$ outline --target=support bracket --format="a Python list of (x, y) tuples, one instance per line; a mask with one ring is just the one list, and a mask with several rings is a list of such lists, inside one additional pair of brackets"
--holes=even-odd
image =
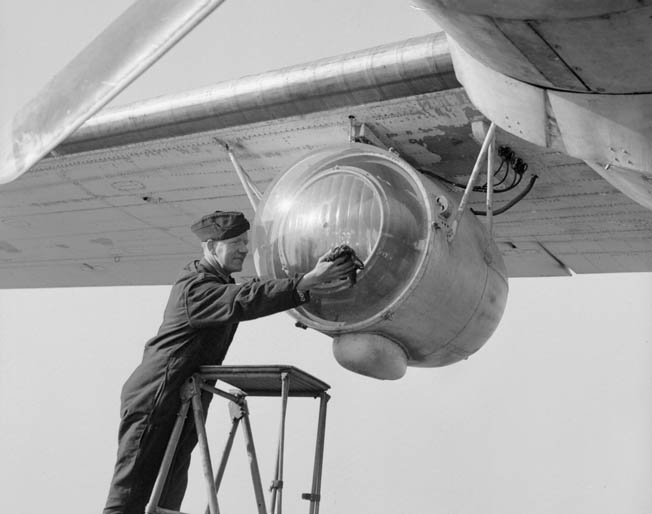
[(369, 144), (388, 151), (394, 151), (384, 143), (382, 141), (373, 129), (368, 123), (360, 122), (356, 120), (355, 116), (351, 115), (349, 117), (350, 126), (349, 135), (349, 142), (355, 142)]
[[(492, 122), (485, 136), (484, 140), (462, 198), (456, 211), (451, 221), (451, 230), (448, 236), (448, 241), (452, 242), (456, 234), (459, 224), (466, 209), (469, 201), (470, 194), (480, 173), (481, 165), (484, 157), (489, 155), (490, 149), (493, 149), (495, 137), (495, 130), (496, 124)], [(492, 160), (488, 157), (489, 163)]]

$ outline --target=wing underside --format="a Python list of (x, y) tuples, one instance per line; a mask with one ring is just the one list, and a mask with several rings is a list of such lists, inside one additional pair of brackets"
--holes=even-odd
[[(133, 108), (117, 109), (90, 123), (20, 179), (0, 189), (0, 288), (121, 285), (170, 284), (182, 264), (198, 255), (198, 245), (188, 226), (200, 216), (215, 209), (237, 209), (254, 215), (221, 142), (228, 142), (260, 190), (264, 190), (277, 175), (310, 151), (348, 141), (351, 115), (370, 126), (385, 145), (392, 147), (413, 164), (454, 181), (466, 181), (481, 145), (473, 138), (472, 123), (483, 120), (453, 77), (440, 37), (417, 41), (437, 54), (430, 60), (429, 81), (419, 75), (418, 85), (393, 77), (394, 88), (381, 94), (363, 84), (353, 94), (337, 99), (336, 89), (351, 87), (339, 60), (316, 64), (317, 69), (339, 61), (338, 83), (328, 89), (328, 98), (305, 107), (306, 91), (287, 83), (288, 69), (284, 76), (287, 98), (274, 94), (255, 98), (256, 109), (241, 104), (237, 81), (221, 89), (220, 103), (240, 106), (229, 117), (206, 107), (217, 103), (205, 94), (193, 98), (191, 119), (174, 115), (175, 99), (159, 100), (148, 117)], [(508, 145), (528, 166), (528, 173), (540, 176), (533, 189), (522, 201), (494, 219), (494, 234), (512, 277), (567, 275), (573, 273), (652, 271), (652, 214), (616, 190), (583, 163), (562, 154), (537, 147), (499, 130), (496, 145)], [(495, 209), (514, 197), (517, 192), (495, 196)], [(150, 121), (164, 111), (166, 122), (152, 125)], [(482, 210), (483, 194), (474, 195), (474, 206)], [(369, 81), (377, 83), (379, 79), (366, 72)], [(245, 274), (254, 274), (250, 261)]]

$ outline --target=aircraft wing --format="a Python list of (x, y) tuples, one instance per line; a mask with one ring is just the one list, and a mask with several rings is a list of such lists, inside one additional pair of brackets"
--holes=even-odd
[[(210, 88), (105, 111), (89, 121), (21, 178), (0, 188), (0, 288), (170, 284), (183, 264), (199, 255), (198, 243), (188, 226), (211, 210), (242, 210), (253, 219), (253, 212), (222, 144), (227, 142), (260, 190), (309, 151), (348, 141), (352, 117), (372, 130), (379, 140), (414, 165), (456, 182), (466, 183), (480, 147), (476, 134), (486, 120), (471, 103), (455, 77), (445, 36), (438, 34), (228, 82)], [(555, 151), (538, 147), (498, 129), (495, 144), (507, 146), (528, 165), (527, 177), (535, 174), (539, 177), (528, 195), (506, 212), (494, 218), (494, 235), (512, 277), (652, 270), (652, 213), (622, 194), (581, 161)], [(508, 203), (518, 194), (518, 190), (495, 196), (495, 210)], [(472, 208), (483, 209), (484, 194), (475, 193)], [(255, 274), (249, 261), (244, 274)]]

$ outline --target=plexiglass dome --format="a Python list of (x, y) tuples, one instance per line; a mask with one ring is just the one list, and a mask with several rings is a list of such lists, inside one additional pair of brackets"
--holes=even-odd
[(418, 271), (426, 250), (429, 236), (428, 224), (431, 217), (425, 190), (398, 158), (387, 152), (367, 145), (352, 144), (337, 148), (330, 148), (307, 157), (295, 165), (272, 184), (258, 208), (252, 238), (256, 268), (261, 278), (280, 278), (309, 271), (321, 256), (335, 246), (343, 243), (352, 247), (366, 267), (358, 273), (356, 287), (350, 288), (335, 283), (310, 291), (314, 301), (296, 311), (306, 323), (328, 331), (337, 331), (339, 327), (353, 328), (371, 319), (395, 302), (410, 285)]

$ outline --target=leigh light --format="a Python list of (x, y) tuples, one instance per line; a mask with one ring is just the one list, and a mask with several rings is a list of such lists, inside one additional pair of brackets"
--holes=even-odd
[(277, 278), (311, 270), (319, 257), (335, 246), (344, 243), (352, 247), (366, 267), (358, 273), (356, 286), (334, 283), (310, 291), (313, 301), (294, 311), (293, 315), (303, 324), (334, 337), (334, 354), (339, 363), (352, 371), (382, 379), (400, 379), (408, 366), (432, 367), (446, 365), (468, 357), (482, 346), (498, 325), (506, 302), (507, 278), (501, 256), (484, 228), (471, 213), (465, 214), (452, 240), (447, 216), (457, 207), (457, 199), (447, 187), (422, 178), (411, 166), (393, 154), (369, 145), (352, 143), (314, 153), (301, 160), (272, 184), (258, 207), (253, 229), (254, 262), (262, 278)]

